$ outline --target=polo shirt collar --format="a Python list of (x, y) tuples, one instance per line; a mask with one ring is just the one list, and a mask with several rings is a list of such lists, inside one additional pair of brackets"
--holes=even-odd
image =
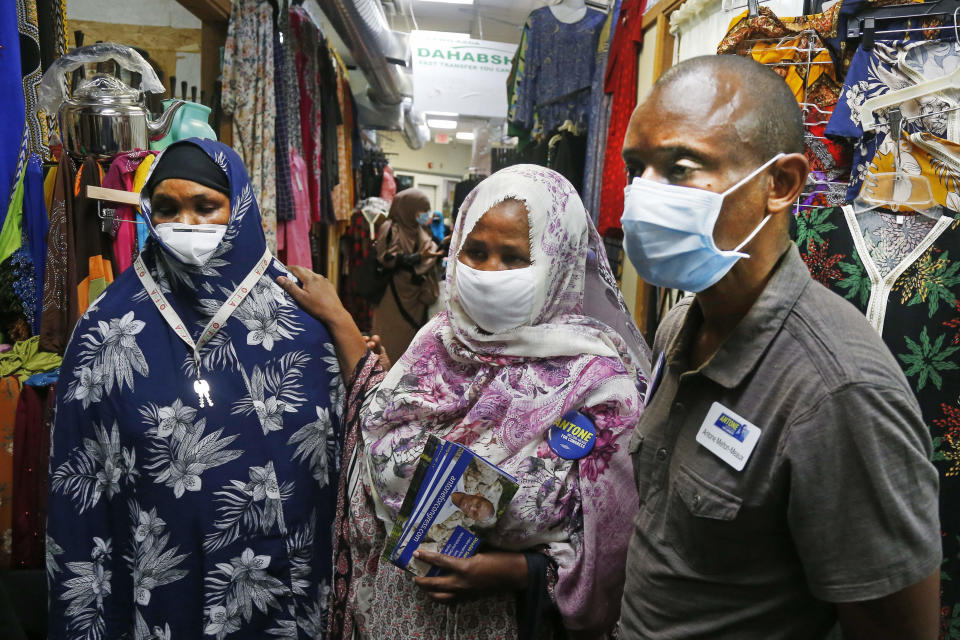
[[(702, 366), (699, 372), (724, 387), (733, 389), (753, 370), (781, 328), (786, 318), (812, 279), (808, 269), (800, 256), (796, 246), (791, 246), (781, 259), (773, 275), (760, 295), (746, 315), (709, 361)], [(668, 361), (682, 365), (687, 361), (693, 335), (702, 324), (702, 311), (695, 300), (689, 307), (680, 330), (668, 348)]]

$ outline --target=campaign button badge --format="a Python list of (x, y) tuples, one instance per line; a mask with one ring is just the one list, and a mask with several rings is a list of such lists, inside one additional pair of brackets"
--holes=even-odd
[(569, 460), (579, 459), (589, 454), (594, 449), (597, 433), (596, 428), (592, 420), (584, 414), (578, 411), (570, 411), (552, 425), (548, 431), (547, 440), (552, 451), (560, 457)]

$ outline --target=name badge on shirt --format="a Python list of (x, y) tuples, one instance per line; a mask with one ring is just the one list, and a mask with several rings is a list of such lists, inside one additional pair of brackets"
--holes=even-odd
[(648, 384), (644, 399), (644, 407), (649, 406), (654, 394), (658, 387), (661, 379), (665, 362), (665, 352), (661, 352), (658, 358)]
[(696, 441), (738, 471), (742, 470), (752, 453), (761, 434), (761, 429), (719, 403), (714, 402), (707, 414), (696, 437)]

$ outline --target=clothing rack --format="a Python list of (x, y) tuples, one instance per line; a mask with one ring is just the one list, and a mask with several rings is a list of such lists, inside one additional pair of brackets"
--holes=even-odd
[[(815, 140), (828, 141), (825, 137), (812, 133), (808, 128), (827, 124), (831, 112), (823, 109), (808, 100), (808, 85), (811, 68), (816, 65), (835, 65), (832, 60), (813, 60), (816, 55), (830, 52), (827, 48), (818, 44), (820, 36), (815, 30), (806, 30), (780, 37), (751, 39), (744, 41), (751, 44), (772, 44), (775, 50), (793, 51), (800, 54), (801, 59), (767, 63), (764, 65), (772, 68), (787, 66), (797, 68), (797, 73), (803, 78), (802, 97), (799, 101), (805, 130), (803, 138), (807, 141)], [(846, 183), (810, 176), (805, 184), (794, 206), (794, 214), (802, 208), (811, 207), (803, 201), (819, 193), (834, 191), (838, 187), (846, 188)]]
[[(960, 9), (960, 0), (937, 0), (933, 2), (911, 3), (879, 7), (867, 7), (853, 16), (841, 16), (841, 22), (838, 26), (839, 33), (844, 34), (847, 40), (860, 40), (862, 46), (867, 50), (872, 50), (877, 35), (919, 31), (951, 29), (957, 30), (956, 12)], [(931, 18), (937, 16), (952, 16), (953, 25), (879, 30), (878, 26), (882, 21)]]

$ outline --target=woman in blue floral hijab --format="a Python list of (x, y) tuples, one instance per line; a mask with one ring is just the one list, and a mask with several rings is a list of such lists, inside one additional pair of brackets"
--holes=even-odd
[(331, 541), (343, 392), (337, 357), (326, 329), (292, 302), (274, 281), (288, 271), (267, 252), (259, 211), (246, 170), (236, 152), (219, 142), (193, 139), (168, 147), (154, 163), (140, 202), (152, 235), (140, 259), (117, 279), (79, 321), (64, 357), (52, 443), (47, 556), (50, 591), (50, 639), (83, 639), (322, 638), (331, 570)]

